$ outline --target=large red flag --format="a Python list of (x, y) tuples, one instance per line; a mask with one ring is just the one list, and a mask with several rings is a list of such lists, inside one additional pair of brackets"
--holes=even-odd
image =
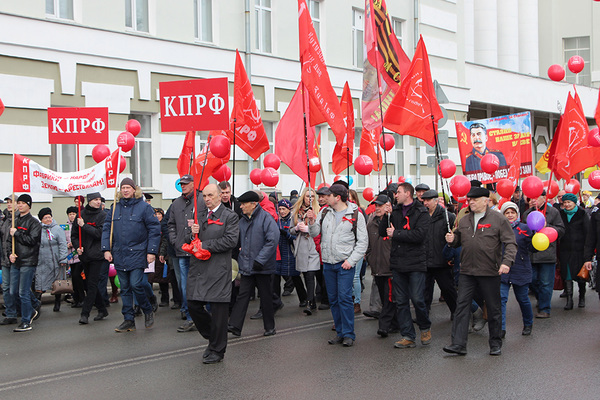
[(364, 128), (371, 130), (382, 125), (382, 118), (381, 113), (385, 114), (394, 96), (400, 89), (400, 85), (410, 66), (411, 61), (402, 48), (393, 30), (386, 6), (385, 0), (365, 0), (365, 54), (363, 74), (362, 118)]
[(250, 156), (255, 160), (270, 148), (267, 136), (261, 119), (260, 112), (257, 107), (250, 82), (238, 51), (236, 50), (235, 78), (234, 87), (234, 102), (230, 124), (231, 129), (225, 132), (233, 144), (234, 138), (233, 126), (235, 126), (235, 143)]
[(5, 107), (1, 99), (0, 100), (0, 116), (1, 116), (5, 109)]
[(346, 81), (340, 103), (343, 115), (346, 125), (346, 130), (341, 144), (337, 141), (332, 156), (332, 169), (335, 174), (339, 174), (353, 164), (354, 132), (354, 115), (352, 99), (348, 84)]
[[(304, 126), (302, 90), (302, 84), (301, 82), (289, 105), (279, 123), (275, 132), (275, 146), (274, 153), (278, 155), (283, 163), (287, 165), (293, 172), (305, 182), (308, 182), (308, 177)], [(308, 140), (309, 157), (315, 156), (315, 131), (314, 127), (308, 127)], [(308, 96), (305, 92), (304, 106), (308, 108)], [(311, 179), (311, 186), (314, 187), (315, 179)], [(306, 117), (309, 118), (309, 112)]]
[[(435, 146), (435, 136), (437, 129), (437, 121), (443, 117), (442, 112), (435, 95), (431, 75), (428, 57), (422, 36), (419, 41), (409, 70), (402, 82), (400, 91), (395, 96), (384, 117), (384, 127), (402, 135), (409, 135), (422, 139), (431, 146)], [(433, 115), (435, 123), (435, 132), (431, 117)]]
[(373, 169), (380, 172), (383, 167), (383, 163), (382, 152), (378, 148), (380, 139), (381, 131), (381, 127), (372, 130), (368, 130), (363, 127), (361, 137), (359, 152), (360, 155), (365, 155), (369, 156), (372, 160), (374, 165)]
[[(600, 126), (600, 90), (599, 92), (599, 96), (597, 106), (595, 113), (595, 120), (597, 125)], [(0, 103), (1, 105), (1, 100)], [(0, 113), (1, 115), (1, 111)]]
[(600, 162), (600, 148), (589, 146), (588, 141), (589, 129), (578, 93), (576, 91), (574, 97), (569, 93), (564, 113), (559, 123), (559, 127), (552, 141), (549, 156), (549, 167), (559, 179), (569, 179), (577, 173)]
[[(199, 189), (202, 190), (209, 182), (209, 178), (213, 172), (229, 161), (230, 153), (224, 158), (219, 158), (215, 156), (209, 150), (207, 155), (207, 148), (210, 146), (205, 146), (194, 160), (192, 173), (194, 178), (194, 182), (200, 182), (200, 186)], [(215, 136), (222, 135), (226, 137), (225, 131), (211, 131), (208, 139)], [(203, 167), (206, 162), (206, 166), (203, 172)], [(202, 182), (199, 181), (202, 176)]]
[(177, 162), (177, 169), (180, 177), (187, 174), (191, 174), (192, 160), (194, 155), (195, 147), (195, 131), (187, 131), (185, 137), (183, 147), (181, 153)]
[(310, 98), (310, 105), (311, 127), (326, 120), (335, 134), (338, 143), (343, 140), (345, 129), (342, 113), (337, 96), (331, 84), (327, 69), (318, 39), (317, 38), (305, 0), (298, 0), (300, 61), (302, 65), (302, 79)]

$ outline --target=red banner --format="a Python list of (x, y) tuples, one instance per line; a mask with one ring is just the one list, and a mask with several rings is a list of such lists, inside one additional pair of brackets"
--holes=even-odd
[(161, 118), (161, 132), (224, 130), (229, 129), (228, 84), (227, 78), (215, 78), (213, 79), (200, 79), (183, 81), (159, 82)]
[(49, 144), (108, 144), (109, 140), (108, 125), (108, 107), (52, 107), (48, 109), (48, 120)]

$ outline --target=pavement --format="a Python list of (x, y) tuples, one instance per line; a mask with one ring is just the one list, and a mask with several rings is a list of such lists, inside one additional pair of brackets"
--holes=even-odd
[[(276, 316), (277, 335), (270, 337), (263, 337), (262, 320), (248, 319), (258, 308), (258, 301), (251, 302), (241, 338), (230, 336), (224, 362), (212, 365), (202, 365), (202, 353), (208, 343), (196, 332), (177, 333), (176, 329), (181, 323), (178, 310), (159, 308), (153, 329), (144, 329), (143, 317), (137, 318), (137, 331), (129, 333), (115, 333), (114, 329), (122, 320), (119, 303), (111, 305), (108, 319), (82, 326), (78, 324), (80, 310), (63, 305), (60, 312), (52, 312), (51, 298), (42, 306), (42, 313), (30, 332), (12, 333), (13, 325), (0, 327), (0, 399), (255, 399), (365, 399), (374, 398), (407, 399), (593, 399), (599, 398), (596, 384), (600, 377), (598, 326), (600, 321), (600, 303), (596, 292), (587, 291), (587, 308), (563, 311), (564, 300), (554, 292), (552, 318), (545, 320), (535, 320), (532, 336), (521, 336), (522, 323), (518, 306), (511, 292), (508, 308), (507, 334), (500, 358), (489, 356), (487, 327), (469, 336), (468, 353), (465, 357), (444, 354), (442, 347), (450, 343), (451, 324), (447, 305), (435, 302), (431, 311), (433, 341), (430, 345), (407, 349), (394, 349), (393, 344), (401, 335), (393, 334), (384, 339), (376, 335), (378, 321), (357, 315), (355, 326), (357, 339), (353, 348), (326, 344), (333, 335), (330, 311), (319, 311), (313, 316), (304, 316), (295, 295), (283, 297), (285, 306)], [(370, 277), (366, 277), (362, 308), (368, 307)]]

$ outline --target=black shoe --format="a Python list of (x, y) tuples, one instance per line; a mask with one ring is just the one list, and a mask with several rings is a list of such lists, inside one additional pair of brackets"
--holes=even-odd
[(377, 319), (379, 319), (380, 315), (380, 313), (379, 312), (365, 311), (362, 313), (367, 317)]
[(349, 347), (353, 346), (354, 342), (353, 338), (347, 337), (343, 339), (342, 345), (345, 347)]
[(522, 335), (528, 336), (531, 335), (532, 331), (532, 325), (527, 325), (523, 327)]
[(331, 339), (328, 340), (328, 343), (332, 345), (338, 344), (342, 344), (344, 340), (344, 338), (336, 335), (336, 336)]
[(228, 332), (234, 335), (235, 336), (241, 336), (241, 330), (237, 328), (230, 325), (228, 325)]
[(58, 312), (60, 311), (60, 307), (61, 303), (59, 299), (58, 301), (55, 301), (53, 309), (53, 312)]
[(445, 346), (443, 349), (444, 352), (454, 354), (462, 355), (466, 355), (467, 351), (465, 347), (458, 345), (451, 344), (453, 345)]
[(88, 318), (88, 316), (82, 315), (81, 316), (79, 320), (79, 324), (84, 325), (88, 324), (89, 323)]
[(203, 359), (203, 363), (206, 364), (214, 364), (222, 361), (223, 359), (223, 357), (222, 357), (217, 354), (213, 352), (210, 352), (210, 353), (207, 357)]
[(302, 308), (307, 306), (308, 304), (309, 303), (305, 300), (306, 301), (302, 301), (299, 303), (299, 307)]
[(308, 307), (304, 309), (303, 312), (304, 313), (308, 316), (312, 315), (313, 313), (310, 307)]
[(31, 320), (31, 321), (35, 321), (36, 320), (40, 317), (40, 313), (41, 309), (40, 310), (41, 305), (41, 301), (40, 304), (34, 309), (33, 314)]
[(94, 321), (98, 321), (102, 320), (108, 316), (108, 312), (107, 311), (105, 312), (98, 312), (98, 313), (93, 319)]
[(18, 321), (17, 318), (5, 317), (1, 322), (0, 320), (0, 325), (4, 325), (17, 324)]
[(277, 306), (274, 310), (274, 314), (275, 314), (280, 310), (285, 307), (284, 306), (283, 302), (282, 301), (279, 306)]
[(140, 306), (135, 306), (134, 309), (134, 316), (140, 316), (142, 315), (142, 311)]
[(145, 314), (145, 328), (147, 328), (147, 329), (152, 327), (154, 323), (154, 319), (153, 312), (148, 313), (150, 314)]
[(211, 353), (211, 352), (208, 347), (207, 347), (203, 353), (203, 359), (207, 358)]
[(195, 330), (195, 325), (193, 321), (188, 321), (186, 320), (181, 326), (177, 328), (177, 331), (180, 332), (188, 332), (194, 330)]
[(506, 330), (502, 330), (501, 333), (501, 339), (505, 339), (506, 334)]
[(258, 312), (251, 316), (250, 315), (250, 319), (254, 320), (258, 319), (262, 319), (263, 317), (262, 309), (261, 311), (259, 308)]
[(491, 347), (490, 350), (489, 354), (493, 356), (500, 356), (501, 354), (501, 347), (497, 346), (493, 346), (495, 347)]
[(323, 304), (323, 303), (318, 306), (318, 310), (326, 310), (330, 309), (330, 308), (329, 304)]
[(76, 302), (71, 305), (71, 308), (82, 308), (83, 306), (83, 302)]
[(13, 329), (13, 332), (23, 332), (32, 330), (31, 324), (22, 322), (19, 326)]
[(378, 329), (377, 332), (377, 334), (383, 338), (389, 337), (388, 336), (388, 331), (383, 329)]
[(273, 329), (268, 330), (264, 332), (263, 336), (272, 336), (276, 334), (276, 331), (273, 327)]
[(581, 295), (580, 294), (578, 304), (578, 308), (585, 308), (585, 297)]
[(126, 332), (135, 331), (136, 329), (135, 325), (135, 321), (131, 320), (124, 320), (124, 322), (116, 328), (115, 329), (116, 332)]
[(156, 296), (153, 296), (151, 300), (150, 298), (150, 302), (152, 307), (153, 312), (156, 313), (158, 309), (159, 306), (157, 300)]
[(181, 312), (180, 315), (181, 319), (183, 320), (187, 320), (187, 316), (185, 312)]

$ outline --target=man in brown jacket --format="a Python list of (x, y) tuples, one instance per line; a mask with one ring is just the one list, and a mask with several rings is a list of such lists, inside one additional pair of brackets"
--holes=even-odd
[(500, 275), (508, 273), (514, 261), (517, 251), (517, 245), (513, 231), (507, 219), (502, 214), (488, 208), (489, 190), (482, 188), (472, 188), (467, 195), (469, 205), (471, 212), (461, 219), (453, 233), (446, 234), (446, 241), (454, 247), (462, 246), (461, 257), (461, 269), (460, 273), (457, 306), (452, 327), (452, 344), (443, 348), (444, 352), (462, 355), (467, 353), (466, 349), (470, 315), (470, 308), (475, 291), (479, 290), (486, 303), (488, 314), (490, 355), (497, 356), (501, 354), (501, 312)]

